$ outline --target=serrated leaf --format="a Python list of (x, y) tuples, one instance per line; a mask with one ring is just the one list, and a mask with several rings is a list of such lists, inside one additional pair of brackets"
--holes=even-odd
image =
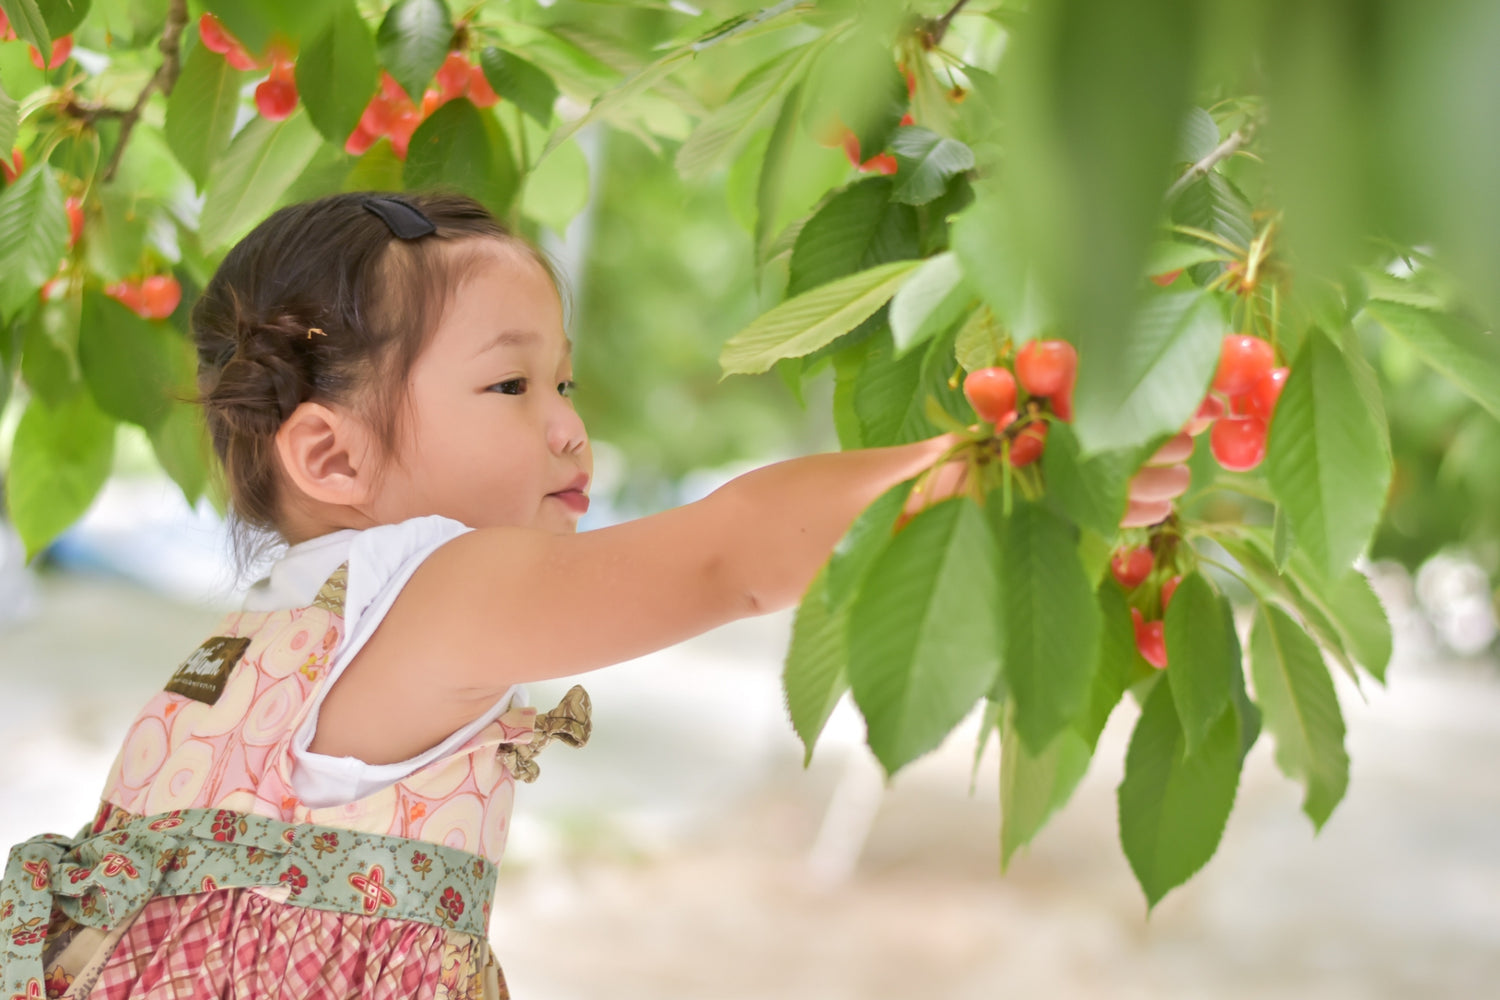
[(800, 82), (812, 60), (831, 40), (826, 33), (818, 41), (797, 47), (776, 56), (767, 64), (752, 71), (744, 86), (700, 123), (679, 149), (675, 159), (676, 170), (687, 180), (700, 179), (730, 159), (744, 147), (752, 134), (772, 120), (789, 90)]
[(787, 294), (791, 297), (875, 265), (918, 257), (920, 252), (918, 222), (914, 208), (890, 202), (891, 182), (888, 178), (876, 177), (860, 181), (833, 195), (800, 230), (792, 254)]
[(78, 310), (76, 300), (71, 297), (64, 301), (45, 304), (34, 313), (24, 325), (22, 352), (20, 363), (22, 378), (32, 396), (55, 408), (81, 390), (81, 380), (77, 362)]
[(1295, 360), (1275, 410), (1267, 442), (1266, 476), (1276, 497), (1289, 515), (1296, 538), (1325, 578), (1338, 578), (1365, 548), (1383, 509), (1391, 474), (1391, 463), (1378, 427), (1341, 352), (1325, 335), (1315, 330), (1309, 334)]
[(1254, 236), (1249, 203), (1230, 181), (1216, 171), (1212, 171), (1187, 186), (1174, 201), (1171, 214), (1174, 222), (1213, 233), (1239, 247), (1247, 249)]
[(1215, 854), (1236, 796), (1242, 758), (1238, 718), (1234, 711), (1225, 709), (1196, 753), (1188, 757), (1170, 686), (1158, 682), (1146, 700), (1128, 748), (1123, 779), (1117, 793), (1121, 842), (1130, 865), (1148, 900), (1148, 907), (1154, 907), (1170, 890), (1186, 881)]
[(1178, 162), (1195, 163), (1205, 158), (1215, 150), (1220, 142), (1220, 134), (1218, 126), (1210, 114), (1201, 107), (1192, 107), (1184, 116), (1180, 130), (1177, 155)]
[(455, 30), (446, 5), (442, 0), (398, 0), (388, 10), (377, 31), (376, 40), (380, 64), (384, 66), (415, 102), (420, 105), (426, 86), (444, 62)]
[(97, 410), (86, 394), (76, 393), (54, 409), (37, 399), (31, 401), (22, 416), (14, 438), (7, 477), (7, 497), (10, 519), (25, 544), (28, 560), (34, 557), (85, 512), (109, 475), (113, 456), (115, 423)]
[(1003, 731), (1000, 770), (1001, 852), (1002, 873), (1007, 867), (1011, 858), (1018, 849), (1030, 843), (1053, 813), (1065, 805), (1085, 773), (1092, 756), (1092, 749), (1082, 736), (1072, 727), (1064, 727), (1040, 753), (1033, 754), (1011, 724)]
[(1055, 503), (1071, 520), (1106, 537), (1113, 536), (1126, 512), (1129, 482), (1140, 463), (1135, 449), (1100, 452), (1085, 459), (1072, 429), (1068, 424), (1057, 423), (1052, 425), (1042, 460), (1048, 500)]
[(999, 577), (998, 617), (1002, 623), (1004, 681), (1015, 710), (1015, 728), (1033, 752), (1044, 751), (1056, 733), (1084, 711), (1099, 652), (1101, 618), (1094, 591), (1077, 556), (1074, 530), (1067, 522), (1043, 507), (1018, 500), (1006, 517), (1000, 491), (991, 492), (987, 512), (994, 529)]
[(299, 111), (283, 121), (271, 122), (261, 117), (253, 118), (232, 141), (228, 150), (212, 167), (206, 184), (199, 233), (204, 250), (212, 251), (235, 241), (263, 219), (269, 207), (275, 205), (286, 191), (300, 176), (322, 144), (322, 140), (305, 114)]
[(1294, 541), (1289, 518), (1281, 507), (1277, 507), (1273, 519), (1272, 542), (1272, 558), (1277, 569), (1284, 570), (1293, 550)]
[(230, 66), (223, 56), (197, 44), (189, 53), (178, 80), (167, 102), (164, 134), (168, 147), (201, 191), (206, 183), (212, 165), (229, 144), (240, 101), (241, 74)]
[(1455, 316), (1396, 302), (1373, 299), (1365, 303), (1364, 313), (1403, 343), (1492, 414), (1500, 418), (1500, 341), (1493, 332), (1483, 330)]
[(832, 551), (825, 569), (825, 595), (831, 607), (844, 608), (851, 602), (872, 565), (891, 541), (897, 519), (901, 513), (912, 485), (909, 480), (891, 487), (862, 511)]
[(805, 747), (804, 767), (810, 763), (816, 742), (829, 717), (848, 686), (848, 605), (834, 607), (828, 599), (826, 566), (813, 580), (797, 608), (783, 674), (783, 688), (789, 715), (795, 730)]
[(52, 36), (36, 0), (0, 0), (0, 8), (7, 16), (11, 27), (20, 39), (36, 47), (39, 52), (50, 53), (52, 45)]
[(984, 753), (990, 740), (999, 729), (1001, 717), (1004, 706), (1003, 701), (987, 697), (980, 723), (971, 770), (971, 779), (969, 793), (971, 797), (976, 790), (978, 773)]
[(162, 467), (178, 486), (189, 505), (194, 505), (203, 495), (208, 483), (209, 454), (201, 407), (174, 401), (165, 417), (149, 434), (153, 450)]
[(412, 136), (403, 177), (407, 189), (443, 186), (454, 188), (477, 199), (499, 217), (506, 215), (519, 183), (519, 177), (508, 140), (494, 116), (480, 110), (467, 100), (460, 98), (445, 103), (424, 120)]
[(1092, 752), (1111, 714), (1128, 687), (1138, 656), (1134, 638), (1134, 628), (1128, 604), (1123, 593), (1111, 579), (1100, 582), (1096, 595), (1101, 623), (1101, 633), (1097, 665), (1091, 681), (1085, 710), (1075, 725)]
[(375, 42), (366, 23), (351, 0), (341, 0), (335, 6), (322, 33), (306, 46), (297, 60), (295, 72), (298, 92), (312, 122), (325, 137), (337, 146), (342, 146), (356, 126), (376, 87), (378, 71)]
[(868, 743), (889, 775), (937, 746), (993, 684), (998, 670), (992, 542), (983, 515), (970, 501), (956, 498), (928, 508), (910, 521), (875, 560), (850, 610), (849, 677), (854, 697), (868, 724)]
[(481, 53), (481, 65), (486, 78), (497, 95), (515, 104), (524, 113), (544, 127), (550, 126), (558, 93), (557, 85), (546, 72), (532, 63), (513, 53), (489, 45)]
[(1201, 242), (1190, 243), (1172, 240), (1160, 240), (1153, 244), (1148, 255), (1145, 273), (1154, 276), (1225, 258), (1227, 254), (1222, 248)]
[(6, 91), (1, 81), (0, 84), (0, 150), (10, 150), (14, 146), (18, 130), (19, 118), (19, 105)]
[(893, 200), (912, 205), (921, 205), (932, 201), (945, 192), (949, 179), (975, 167), (974, 151), (959, 140), (943, 136), (918, 125), (898, 128), (889, 146), (897, 161), (896, 185), (892, 195)]
[(63, 196), (50, 166), (40, 164), (27, 170), (0, 193), (0, 321), (13, 316), (22, 306), (35, 299), (40, 287), (55, 274), (67, 244), (68, 228)]
[(84, 379), (98, 408), (108, 416), (138, 424), (149, 431), (157, 427), (169, 412), (179, 367), (173, 355), (186, 351), (186, 344), (169, 324), (145, 320), (116, 301), (92, 290), (84, 291), (78, 350), (79, 363)]
[(1231, 609), (1226, 598), (1216, 592), (1200, 573), (1194, 572), (1184, 577), (1175, 592), (1165, 615), (1166, 645), (1169, 665), (1166, 674), (1183, 734), (1185, 752), (1190, 756), (1196, 752), (1230, 703), (1234, 672), (1242, 671), (1242, 656)]
[(962, 268), (954, 254), (945, 252), (926, 259), (892, 300), (890, 311), (890, 322), (895, 346), (898, 355), (950, 328), (976, 305), (977, 297), (966, 285)]
[(1285, 774), (1306, 784), (1303, 810), (1320, 829), (1347, 790), (1349, 760), (1343, 746), (1345, 728), (1331, 679), (1315, 644), (1284, 612), (1273, 606), (1262, 604), (1257, 612), (1251, 636), (1251, 665), (1265, 724), (1275, 737), (1277, 762)]
[(803, 356), (829, 343), (875, 313), (893, 296), (917, 265), (916, 261), (904, 260), (876, 267), (814, 289), (787, 301), (757, 319), (726, 342), (718, 359), (725, 374), (756, 374), (766, 371), (780, 358)]
[(1390, 621), (1381, 601), (1365, 575), (1357, 570), (1353, 570), (1342, 578), (1326, 586), (1322, 593), (1325, 609), (1344, 639), (1349, 652), (1378, 682), (1385, 683), (1387, 667), (1393, 654), (1393, 642)]
[(956, 362), (967, 372), (972, 372), (981, 368), (996, 365), (1000, 358), (1004, 343), (1003, 333), (989, 306), (981, 305), (970, 314), (956, 336), (955, 345)]
[(1178, 432), (1194, 414), (1207, 391), (1217, 365), (1225, 325), (1220, 306), (1211, 293), (1197, 291), (1152, 293), (1144, 298), (1112, 365), (1103, 363), (1105, 359), (1081, 355), (1079, 364), (1075, 429), (1085, 454), (1144, 445), (1154, 438)]
[(908, 443), (931, 437), (948, 429), (928, 416), (929, 401), (935, 400), (947, 415), (948, 423), (968, 421), (968, 406), (960, 391), (949, 388), (947, 381), (953, 367), (953, 337), (945, 335), (931, 341), (924, 352), (894, 359), (890, 338), (882, 332), (873, 342), (854, 388), (853, 408), (860, 425), (860, 438), (865, 448)]
[(81, 25), (91, 9), (91, 0), (42, 0), (38, 5), (51, 38), (58, 39), (72, 32)]

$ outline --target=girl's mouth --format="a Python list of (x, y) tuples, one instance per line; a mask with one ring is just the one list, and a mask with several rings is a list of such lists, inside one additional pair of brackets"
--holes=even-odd
[(588, 511), (590, 501), (588, 495), (580, 490), (570, 489), (547, 495), (551, 498), (556, 499), (572, 510), (580, 515)]

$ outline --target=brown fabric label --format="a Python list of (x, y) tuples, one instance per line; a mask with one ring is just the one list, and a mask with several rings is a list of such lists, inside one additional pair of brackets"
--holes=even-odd
[(221, 695), (230, 673), (244, 654), (251, 641), (249, 637), (212, 637), (205, 642), (186, 659), (166, 685), (165, 690), (211, 705), (215, 704)]

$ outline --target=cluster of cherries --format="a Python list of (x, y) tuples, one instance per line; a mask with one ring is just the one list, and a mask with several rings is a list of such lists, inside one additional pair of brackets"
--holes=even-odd
[[(1154, 556), (1148, 547), (1118, 549), (1112, 557), (1110, 565), (1112, 574), (1118, 583), (1127, 590), (1134, 590), (1146, 582), (1155, 568)], [(1163, 619), (1147, 620), (1139, 608), (1131, 607), (1136, 646), (1142, 657), (1155, 668), (1163, 669), (1168, 665)], [(1162, 583), (1160, 592), (1161, 610), (1164, 617), (1168, 605), (1181, 579), (1181, 575), (1174, 575)]]
[(1224, 337), (1218, 366), (1209, 395), (1205, 397), (1188, 428), (1195, 436), (1211, 426), (1210, 443), (1212, 453), (1221, 466), (1232, 471), (1248, 471), (1258, 466), (1265, 456), (1268, 429), (1278, 400), (1290, 371), (1287, 367), (1276, 367), (1274, 349), (1269, 342), (1249, 334), (1234, 334)]
[(171, 275), (152, 275), (140, 281), (128, 281), (116, 283), (105, 288), (105, 294), (124, 305), (143, 318), (150, 320), (164, 320), (174, 313), (181, 302), (182, 290), (179, 281)]
[[(59, 68), (70, 57), (73, 47), (72, 35), (65, 35), (53, 41), (50, 56), (44, 60), (41, 52), (33, 45), (28, 47), (31, 61), (38, 69), (51, 70)], [(0, 9), (0, 41), (15, 41), (18, 36), (4, 11)]]
[(488, 108), (500, 101), (480, 66), (468, 61), (461, 51), (450, 51), (435, 77), (436, 86), (426, 90), (419, 108), (401, 85), (383, 70), (379, 90), (367, 105), (358, 123), (346, 142), (345, 150), (352, 155), (361, 155), (380, 138), (388, 136), (398, 157), (405, 160), (411, 137), (419, 125), (440, 106), (457, 98), (466, 97), (478, 108)]
[[(1042, 413), (1042, 400), (1049, 401), (1052, 414), (1064, 421), (1071, 421), (1073, 415), (1072, 394), (1076, 380), (1077, 354), (1072, 345), (1062, 340), (1034, 340), (1026, 343), (1016, 352), (1013, 373), (1005, 367), (997, 366), (976, 369), (964, 379), (964, 393), (980, 419), (993, 424), (997, 435), (1003, 432), (1010, 437), (1009, 463), (1018, 468), (1033, 463), (1043, 454), (1049, 425)], [(1023, 419), (1018, 403), (1018, 382), (1030, 398)]]
[[(878, 173), (889, 176), (897, 173), (898, 165), (894, 155), (887, 152), (881, 152), (869, 158), (863, 158), (857, 134), (836, 117), (823, 132), (820, 142), (827, 147), (841, 146), (851, 164), (863, 173)], [(909, 99), (914, 94), (916, 85), (915, 76), (910, 69), (902, 69), (906, 81)], [(908, 111), (899, 122), (901, 126), (913, 125), (916, 121)]]
[(199, 20), (199, 37), (208, 50), (224, 56), (227, 63), (236, 70), (257, 70), (269, 68), (269, 76), (256, 87), (254, 97), (258, 112), (269, 121), (279, 121), (289, 117), (296, 108), (298, 97), (294, 76), (295, 63), (290, 51), (279, 43), (271, 45), (265, 55), (260, 57), (251, 54), (213, 13), (204, 13)]

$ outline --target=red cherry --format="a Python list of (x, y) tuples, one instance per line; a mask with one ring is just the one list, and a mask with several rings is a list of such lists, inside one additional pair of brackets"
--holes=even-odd
[(410, 97), (401, 84), (387, 71), (382, 70), (380, 85), (380, 94), (390, 103), (394, 106), (399, 106), (402, 102), (410, 101)]
[(261, 68), (261, 63), (253, 56), (239, 43), (235, 43), (225, 54), (226, 61), (236, 70), (245, 71)]
[(1246, 393), (1261, 376), (1271, 371), (1275, 364), (1274, 350), (1269, 342), (1253, 336), (1230, 334), (1223, 338), (1219, 363), (1213, 382), (1213, 388), (1230, 397)]
[(1178, 269), (1150, 276), (1150, 280), (1157, 285), (1161, 287), (1167, 287), (1174, 283), (1182, 273), (1182, 269)]
[(1011, 442), (1009, 457), (1011, 465), (1015, 467), (1026, 466), (1037, 460), (1043, 453), (1049, 425), (1045, 420), (1038, 420), (1022, 428)]
[(25, 170), (25, 159), (23, 151), (19, 148), (15, 148), (12, 152), (10, 163), (6, 161), (3, 156), (0, 156), (0, 173), (4, 178), (7, 184), (14, 182)]
[(415, 109), (403, 109), (398, 115), (389, 134), (395, 152), (400, 159), (405, 160), (408, 154), (410, 141), (422, 118)]
[(1224, 415), (1225, 409), (1223, 402), (1216, 396), (1210, 394), (1203, 399), (1194, 417), (1190, 419), (1185, 428), (1190, 435), (1197, 436), (1210, 427), (1214, 421)]
[(380, 93), (371, 98), (364, 111), (357, 127), (376, 137), (388, 134), (393, 126), (397, 116), (396, 110), (392, 103)]
[(261, 115), (269, 121), (281, 121), (290, 116), (297, 106), (298, 94), (295, 84), (292, 80), (272, 75), (255, 87), (255, 102)]
[(1074, 385), (1071, 379), (1062, 388), (1050, 398), (1053, 413), (1061, 420), (1065, 422), (1071, 422), (1074, 414), (1072, 397)]
[(1068, 342), (1060, 340), (1031, 341), (1021, 347), (1017, 354), (1015, 366), (1017, 375), (1022, 385), (1030, 395), (1046, 397), (1058, 392), (1071, 383), (1076, 372), (1077, 358), (1076, 351)]
[(1117, 549), (1110, 562), (1112, 573), (1121, 586), (1130, 589), (1137, 587), (1148, 577), (1154, 566), (1154, 558), (1149, 548)]
[(142, 285), (131, 282), (120, 282), (103, 289), (106, 295), (116, 300), (143, 318), (150, 318), (146, 310)]
[(899, 123), (902, 126), (911, 126), (915, 124), (915, 120), (912, 114), (908, 112), (902, 118)]
[(888, 176), (893, 175), (898, 171), (898, 164), (894, 156), (889, 153), (881, 153), (860, 165), (860, 172), (873, 172)]
[(84, 224), (84, 218), (80, 199), (76, 197), (69, 197), (64, 204), (68, 219), (70, 236), (68, 245), (70, 249), (76, 245), (81, 236)]
[(1164, 614), (1169, 604), (1171, 599), (1182, 579), (1180, 575), (1172, 577), (1163, 584), (1161, 592), (1162, 605)]
[(1139, 609), (1132, 608), (1136, 645), (1143, 658), (1155, 668), (1164, 669), (1167, 665), (1167, 652), (1164, 631), (1164, 623), (1160, 621), (1145, 621)]
[(349, 155), (358, 156), (362, 155), (381, 137), (366, 129), (362, 120), (346, 140), (344, 148)]
[(9, 23), (8, 18), (3, 9), (0, 9), (0, 41), (7, 41), (14, 40), (18, 37)]
[(50, 57), (44, 66), (40, 51), (34, 46), (29, 47), (30, 61), (39, 69), (51, 70), (59, 68), (67, 59), (71, 53), (73, 46), (73, 40), (71, 35), (66, 35), (53, 41)]
[(465, 95), (468, 89), (471, 77), (469, 64), (462, 53), (457, 51), (450, 51), (436, 74), (436, 79), (444, 101)]
[(860, 167), (862, 163), (860, 148), (857, 135), (851, 130), (846, 129), (841, 141), (847, 158), (854, 167)]
[(468, 89), (469, 98), (478, 108), (488, 108), (498, 103), (500, 99), (492, 87), (480, 66), (473, 66), (470, 70)]
[(156, 275), (146, 278), (139, 288), (142, 305), (141, 313), (149, 319), (166, 319), (176, 310), (181, 301), (182, 293), (180, 284), (175, 277), (168, 275)]
[(913, 97), (916, 89), (916, 78), (914, 73), (911, 69), (902, 67), (902, 71), (904, 75), (908, 91), (908, 97)]
[(1247, 411), (1250, 415), (1259, 417), (1269, 425), (1276, 405), (1289, 373), (1289, 368), (1279, 366), (1259, 378), (1246, 395)]
[(1259, 465), (1265, 455), (1267, 427), (1264, 421), (1257, 417), (1225, 417), (1216, 422), (1211, 433), (1211, 449), (1214, 456), (1224, 468), (1234, 471), (1248, 471)]
[(980, 418), (991, 423), (999, 423), (1006, 413), (1014, 413), (1017, 393), (1015, 379), (1011, 372), (1002, 367), (987, 367), (971, 372), (964, 381), (964, 393)]
[(424, 120), (448, 100), (435, 88), (429, 88), (424, 93), (421, 109), (421, 116)]
[(238, 44), (234, 38), (214, 14), (206, 12), (200, 17), (199, 26), (199, 32), (200, 38), (206, 48), (213, 52), (220, 54), (226, 54)]

